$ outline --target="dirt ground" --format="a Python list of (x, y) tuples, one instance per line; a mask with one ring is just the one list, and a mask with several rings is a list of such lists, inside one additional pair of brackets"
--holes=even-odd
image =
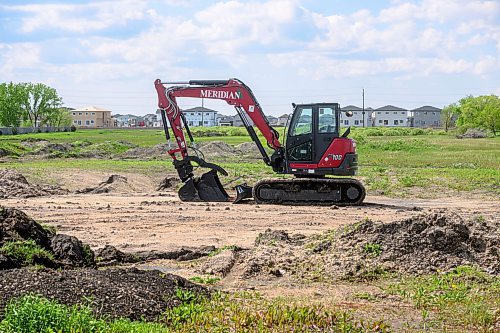
[[(245, 248), (252, 246), (257, 235), (268, 228), (284, 230), (288, 232), (308, 235), (331, 229), (366, 218), (376, 221), (388, 222), (400, 218), (412, 216), (428, 209), (441, 208), (452, 209), (464, 216), (480, 215), (497, 221), (500, 216), (499, 201), (493, 197), (491, 201), (449, 197), (434, 200), (424, 199), (396, 199), (379, 196), (367, 196), (363, 206), (355, 207), (320, 207), (268, 205), (220, 203), (184, 203), (179, 200), (174, 190), (159, 192), (155, 191), (157, 183), (144, 175), (120, 174), (128, 179), (127, 185), (118, 187), (110, 193), (96, 194), (74, 194), (28, 198), (14, 198), (2, 200), (2, 205), (19, 209), (24, 211), (36, 220), (56, 227), (59, 232), (75, 236), (92, 247), (99, 248), (109, 244), (128, 252), (147, 250), (170, 250), (183, 246), (213, 245), (217, 247), (235, 245)], [(95, 173), (84, 174), (71, 173), (58, 175), (65, 188), (72, 190), (89, 186), (96, 186), (110, 175)]]
[[(69, 171), (54, 176), (58, 185), (62, 185), (73, 194), (3, 199), (1, 205), (20, 209), (39, 222), (56, 227), (58, 232), (76, 237), (96, 250), (110, 244), (125, 252), (158, 251), (170, 251), (183, 247), (214, 246), (218, 248), (234, 245), (244, 249), (253, 248), (257, 236), (269, 228), (307, 236), (338, 228), (344, 225), (366, 219), (388, 223), (436, 209), (447, 209), (466, 217), (482, 216), (485, 220), (500, 221), (500, 207), (498, 197), (487, 200), (483, 198), (447, 197), (436, 199), (397, 199), (380, 196), (367, 196), (363, 206), (353, 207), (336, 207), (257, 205), (251, 202), (236, 205), (231, 203), (185, 203), (180, 201), (174, 189), (158, 192), (156, 188), (160, 180), (137, 174), (120, 174), (119, 182), (114, 184), (108, 193), (90, 193), (74, 194), (78, 190), (101, 185), (111, 175), (100, 172)], [(285, 296), (301, 299), (306, 303), (336, 304), (340, 307), (353, 310), (368, 319), (384, 318), (397, 330), (412, 322), (417, 328), (421, 319), (417, 311), (400, 297), (387, 295), (377, 286), (366, 283), (352, 283), (345, 281), (337, 281), (330, 284), (299, 281), (288, 276), (266, 279), (256, 278), (242, 279), (237, 264), (215, 287), (229, 291), (256, 290), (270, 297)], [(206, 259), (183, 262), (168, 260), (157, 260), (128, 265), (143, 269), (156, 269), (188, 278), (205, 274), (199, 269)], [(359, 295), (368, 295), (376, 301), (360, 299)]]

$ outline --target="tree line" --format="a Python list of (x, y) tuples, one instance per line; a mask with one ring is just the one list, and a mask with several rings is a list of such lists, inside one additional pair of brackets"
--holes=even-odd
[(57, 90), (42, 83), (10, 83), (0, 83), (0, 125), (6, 127), (32, 127), (51, 126), (58, 127), (71, 125), (71, 116), (67, 109), (62, 107), (62, 98), (58, 96)]
[(463, 131), (473, 128), (477, 128), (491, 131), (495, 135), (500, 129), (500, 98), (495, 95), (490, 95), (486, 96), (480, 96), (476, 97), (470, 96), (461, 99), (456, 103), (451, 104), (443, 108), (441, 115), (442, 117), (442, 123), (446, 131), (455, 123), (457, 127)]

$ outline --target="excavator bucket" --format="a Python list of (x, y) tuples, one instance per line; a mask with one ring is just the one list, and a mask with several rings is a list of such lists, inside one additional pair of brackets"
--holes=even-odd
[(211, 170), (198, 178), (190, 178), (180, 189), (178, 193), (181, 201), (196, 201), (219, 202), (229, 201), (229, 196), (224, 189), (217, 174), (217, 170)]
[(238, 185), (234, 187), (237, 196), (233, 203), (238, 203), (245, 199), (250, 198), (252, 198), (252, 194), (253, 188), (244, 183), (245, 184)]

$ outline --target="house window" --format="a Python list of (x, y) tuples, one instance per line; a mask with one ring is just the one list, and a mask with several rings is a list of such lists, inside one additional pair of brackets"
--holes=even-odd
[(385, 112), (385, 114), (389, 114), (389, 112)]
[(344, 125), (349, 125), (349, 120), (344, 120)]
[(383, 121), (380, 119), (379, 122), (381, 125)]
[(82, 115), (82, 112), (79, 112), (79, 115)]
[(193, 113), (192, 111), (191, 116), (194, 116), (194, 112)]
[(381, 112), (377, 112), (377, 114), (381, 114)]
[(76, 124), (78, 123), (77, 120), (74, 120), (73, 123)]
[(80, 120), (78, 120), (78, 125), (82, 125), (82, 121)]
[(392, 113), (395, 114), (397, 114), (397, 112)]
[(398, 120), (394, 120), (394, 125), (398, 125)]
[(200, 114), (202, 113), (198, 112), (198, 116), (202, 115)]
[(206, 111), (205, 115), (208, 116), (211, 114), (207, 112)]
[(209, 121), (204, 121), (204, 125), (208, 125), (209, 123)]
[(74, 112), (71, 114), (74, 116), (76, 116), (76, 113)]
[(85, 123), (85, 125), (90, 125), (90, 121), (88, 120), (86, 120)]
[(354, 120), (354, 125), (359, 125), (359, 120)]
[(88, 116), (88, 112), (86, 112), (85, 115)]
[(91, 115), (95, 115), (95, 112), (92, 112)]
[(384, 120), (383, 123), (384, 125), (388, 125), (388, 120)]
[(402, 115), (406, 114), (404, 113), (406, 112), (401, 112)]
[(434, 112), (431, 114), (436, 115), (436, 113)]
[(94, 124), (94, 120), (91, 120), (90, 123), (93, 124)]

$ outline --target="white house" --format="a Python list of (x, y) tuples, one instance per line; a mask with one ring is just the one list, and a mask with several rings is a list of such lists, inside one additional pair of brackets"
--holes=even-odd
[(181, 111), (184, 115), (189, 126), (199, 126), (210, 127), (218, 125), (217, 119), (217, 115), (218, 111), (213, 110), (203, 107), (196, 107), (189, 109), (183, 110)]
[[(365, 127), (373, 127), (373, 108), (368, 108), (363, 111), (363, 109), (353, 105), (349, 105), (341, 108), (340, 122), (342, 126)], [(352, 111), (352, 117), (347, 117), (345, 114), (346, 111)]]
[(408, 111), (405, 109), (397, 107), (390, 105), (385, 106), (381, 107), (374, 110), (374, 114), (375, 126), (396, 127), (405, 127), (410, 126), (408, 119)]

